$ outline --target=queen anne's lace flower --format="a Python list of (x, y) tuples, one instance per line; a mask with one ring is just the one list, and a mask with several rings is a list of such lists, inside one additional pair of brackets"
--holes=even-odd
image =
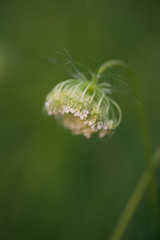
[[(90, 81), (85, 78), (71, 79), (61, 82), (56, 86), (54, 88), (48, 95), (45, 102), (45, 109), (49, 115), (54, 115), (57, 119), (61, 120), (64, 127), (71, 130), (73, 134), (78, 135), (82, 135), (89, 139), (93, 134), (98, 134), (98, 136), (102, 138), (107, 134), (111, 134), (113, 131), (119, 124), (121, 120), (121, 110), (118, 104), (110, 97), (108, 93), (111, 93), (111, 86), (105, 83), (103, 84), (98, 84), (95, 80), (95, 75), (92, 80)], [(96, 75), (98, 77), (100, 75)]]

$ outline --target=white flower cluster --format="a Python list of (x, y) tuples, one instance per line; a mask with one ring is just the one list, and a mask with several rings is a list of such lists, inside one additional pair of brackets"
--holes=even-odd
[[(80, 83), (75, 80), (74, 84), (68, 80), (65, 82), (63, 82), (54, 88), (52, 92), (48, 95), (45, 104), (45, 108), (49, 115), (53, 115), (62, 120), (64, 127), (71, 130), (73, 134), (78, 135), (82, 135), (88, 138), (90, 138), (92, 134), (97, 133), (99, 137), (103, 137), (107, 134), (110, 134), (115, 128), (119, 124), (120, 120), (121, 112), (118, 104), (108, 97), (101, 88), (92, 88), (91, 83)], [(116, 117), (116, 110), (118, 113), (118, 117)]]

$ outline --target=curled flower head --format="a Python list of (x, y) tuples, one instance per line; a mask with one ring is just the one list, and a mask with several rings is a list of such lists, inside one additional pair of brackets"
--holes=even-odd
[(98, 74), (92, 74), (92, 79), (88, 80), (83, 74), (78, 72), (79, 73), (75, 78), (71, 79), (61, 82), (53, 88), (46, 98), (45, 103), (45, 110), (47, 111), (48, 115), (52, 115), (56, 117), (56, 119), (61, 120), (62, 124), (66, 129), (70, 129), (74, 135), (82, 135), (89, 139), (93, 134), (96, 134), (102, 138), (107, 134), (111, 134), (119, 124), (121, 120), (122, 116), (121, 110), (119, 106), (116, 101), (114, 101), (110, 95), (112, 94), (112, 86), (107, 83), (98, 83), (98, 79), (101, 77), (103, 72), (110, 66), (109, 62), (102, 65), (97, 73)]

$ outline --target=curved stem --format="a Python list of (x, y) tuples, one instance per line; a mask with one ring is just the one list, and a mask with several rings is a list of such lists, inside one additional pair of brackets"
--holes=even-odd
[(72, 96), (73, 98), (74, 94), (82, 83), (79, 83), (73, 90), (71, 94), (71, 98)]
[(91, 84), (90, 82), (85, 89), (82, 94), (80, 102), (81, 101), (82, 101), (88, 89)]
[[(154, 211), (153, 212), (154, 225), (156, 228), (157, 224), (158, 210), (159, 209), (158, 202), (158, 190), (156, 181), (155, 172), (154, 166), (150, 169), (151, 161), (151, 157), (152, 151), (150, 135), (149, 133), (147, 120), (145, 110), (143, 105), (140, 106), (138, 106), (137, 111), (139, 118), (141, 129), (142, 137), (144, 148), (144, 149), (147, 168), (151, 170), (145, 170), (147, 171), (140, 181), (138, 186), (137, 187), (137, 188), (133, 194), (133, 199), (131, 196), (131, 199), (127, 205), (125, 210), (120, 219), (120, 226), (122, 226), (122, 230), (121, 231), (119, 226), (118, 229), (120, 229), (115, 231), (119, 233), (114, 233), (113, 236), (116, 235), (120, 237), (118, 238), (111, 238), (112, 240), (119, 239), (122, 234), (127, 226), (129, 220), (133, 214), (139, 202), (148, 183), (150, 183), (150, 194), (152, 206)], [(139, 84), (134, 74), (127, 64), (122, 61), (118, 60), (112, 60), (102, 64), (92, 82), (96, 84), (99, 78), (101, 77), (104, 72), (111, 68), (115, 66), (122, 67), (126, 71), (132, 82), (133, 87), (139, 100), (141, 99), (141, 95), (140, 91)], [(150, 176), (148, 180), (148, 171), (150, 172)]]
[[(149, 131), (147, 119), (145, 109), (143, 104), (139, 105), (136, 106), (140, 124), (141, 130), (142, 140), (143, 144), (146, 163), (147, 168), (150, 167), (151, 161), (152, 152), (152, 148), (151, 139)], [(158, 196), (158, 190), (155, 172), (155, 168), (153, 167), (151, 170), (152, 177), (150, 183), (149, 189), (150, 191), (150, 196), (151, 204), (153, 209), (153, 213), (152, 217), (153, 219), (154, 227), (157, 227), (157, 222), (159, 209)], [(131, 69), (127, 67), (126, 69), (129, 76), (132, 82), (133, 87), (136, 93), (137, 97), (141, 102), (142, 99), (142, 95), (140, 89), (140, 87), (135, 75), (131, 70)]]
[[(58, 96), (61, 90), (64, 86), (66, 84), (69, 82), (76, 81), (74, 79), (71, 79), (64, 81), (59, 84), (58, 85), (58, 90), (56, 87), (56, 95)], [(55, 89), (54, 88), (54, 90), (55, 90)]]
[(103, 116), (105, 116), (108, 112), (110, 108), (110, 102), (107, 96), (105, 96), (105, 100), (107, 101), (107, 107), (105, 111)]
[(117, 110), (119, 115), (118, 118), (115, 128), (116, 127), (120, 124), (122, 118), (122, 114), (121, 110), (119, 106), (113, 99), (109, 98), (111, 103), (112, 103)]
[(95, 96), (96, 92), (95, 90), (94, 92), (89, 103), (91, 104)]
[(100, 106), (105, 95), (104, 92), (103, 92), (101, 97), (98, 103), (97, 110), (98, 112), (99, 110)]
[(111, 60), (109, 61), (108, 61), (102, 64), (99, 69), (97, 73), (92, 81), (95, 85), (96, 84), (98, 80), (103, 74), (103, 73), (109, 69), (114, 67), (117, 66), (124, 68), (129, 68), (129, 66), (124, 62), (120, 60)]

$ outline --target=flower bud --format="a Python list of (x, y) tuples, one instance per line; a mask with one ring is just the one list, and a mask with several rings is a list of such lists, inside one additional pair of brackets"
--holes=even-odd
[(119, 124), (121, 120), (121, 110), (118, 104), (109, 96), (109, 92), (112, 92), (108, 85), (108, 87), (104, 87), (103, 84), (98, 84), (91, 80), (76, 78), (78, 79), (71, 79), (61, 82), (50, 92), (46, 98), (45, 105), (45, 109), (49, 115), (54, 115), (57, 119), (61, 121), (63, 126), (67, 129), (70, 129), (74, 135), (82, 135), (86, 137), (86, 138), (90, 138), (93, 134), (97, 134), (101, 138), (107, 134), (111, 134), (113, 131)]

